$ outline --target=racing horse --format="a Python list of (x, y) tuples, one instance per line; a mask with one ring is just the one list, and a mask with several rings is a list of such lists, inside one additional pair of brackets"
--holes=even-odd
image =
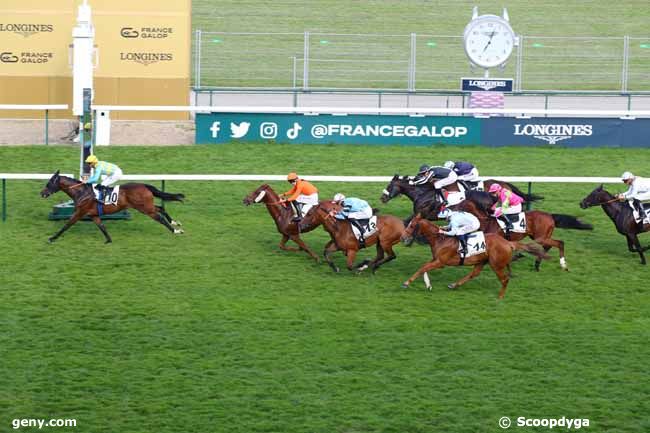
[[(535, 210), (524, 212), (526, 220), (526, 229), (525, 233), (520, 233), (510, 232), (508, 240), (518, 241), (523, 239), (529, 237), (542, 246), (547, 253), (553, 246), (559, 250), (561, 268), (568, 271), (568, 267), (566, 261), (564, 247), (564, 241), (553, 239), (552, 236), (555, 228), (583, 230), (593, 230), (593, 226), (583, 222), (574, 216), (561, 214), (553, 214), (541, 211)], [(496, 233), (504, 237), (506, 236), (498, 223), (497, 219), (491, 216), (492, 212), (491, 208), (486, 209), (481, 202), (476, 202), (471, 197), (455, 206), (455, 210), (467, 212), (476, 216), (479, 220), (481, 224), (480, 229), (486, 233)], [(535, 270), (540, 271), (541, 259), (535, 260)], [(439, 203), (433, 208), (437, 211), (440, 207)]]
[(171, 218), (167, 212), (160, 206), (154, 204), (154, 196), (165, 201), (182, 201), (186, 197), (182, 194), (172, 194), (160, 191), (156, 188), (148, 184), (130, 183), (120, 185), (119, 195), (116, 205), (103, 205), (103, 210), (100, 215), (92, 186), (76, 179), (60, 175), (58, 169), (49, 180), (40, 193), (41, 197), (46, 198), (61, 190), (74, 201), (74, 211), (71, 217), (57, 233), (48, 239), (50, 243), (54, 242), (57, 238), (78, 221), (85, 216), (91, 217), (94, 222), (103, 234), (105, 238), (105, 243), (111, 243), (112, 240), (101, 219), (102, 214), (112, 214), (130, 208), (135, 209), (148, 216), (163, 225), (175, 234), (181, 234), (184, 230), (173, 227), (182, 225)]
[[(302, 229), (299, 228), (298, 223), (292, 221), (294, 215), (292, 209), (287, 205), (281, 202), (279, 195), (267, 184), (263, 184), (243, 198), (243, 204), (248, 206), (254, 203), (264, 203), (268, 211), (275, 223), (278, 231), (282, 236), (279, 246), (283, 251), (292, 251), (296, 252), (302, 250), (308, 253), (312, 258), (318, 262), (319, 258), (304, 242), (300, 237), (301, 232), (309, 232), (318, 226), (306, 226)], [(300, 247), (296, 248), (286, 246), (287, 240), (291, 240)]]
[(399, 242), (404, 230), (404, 224), (399, 218), (389, 215), (377, 216), (377, 225), (375, 233), (365, 239), (365, 246), (376, 244), (377, 256), (371, 260), (365, 260), (355, 266), (354, 262), (358, 251), (362, 248), (354, 233), (350, 222), (336, 219), (332, 214), (342, 208), (339, 204), (329, 201), (323, 201), (311, 208), (299, 226), (303, 228), (322, 224), (332, 239), (324, 247), (324, 258), (335, 273), (341, 270), (334, 264), (331, 255), (340, 249), (347, 257), (347, 268), (351, 271), (356, 269), (358, 273), (370, 267), (373, 273), (382, 265), (396, 258), (396, 255), (393, 250), (393, 246)]
[[(495, 233), (485, 233), (486, 252), (467, 257), (463, 261), (458, 253), (459, 245), (458, 239), (440, 233), (439, 227), (432, 222), (425, 219), (418, 213), (405, 229), (402, 240), (406, 245), (412, 244), (413, 240), (418, 233), (426, 238), (431, 248), (432, 260), (422, 265), (419, 270), (402, 284), (402, 288), (406, 288), (421, 275), (429, 271), (447, 266), (474, 265), (473, 269), (469, 274), (457, 281), (448, 285), (449, 289), (454, 289), (464, 284), (479, 275), (486, 263), (491, 267), (501, 282), (501, 289), (498, 296), (501, 300), (505, 295), (510, 277), (506, 270), (511, 262), (514, 251), (524, 251), (533, 255), (539, 260), (550, 258), (540, 246), (534, 243), (525, 244), (514, 241), (509, 241)], [(431, 290), (430, 284), (426, 278), (427, 289)]]
[[(431, 184), (417, 185), (412, 184), (413, 178), (406, 176), (400, 176), (396, 173), (382, 193), (381, 199), (382, 203), (386, 203), (392, 199), (402, 194), (407, 196), (413, 203), (413, 215), (420, 213), (428, 219), (438, 219), (438, 213), (433, 213), (432, 208), (436, 200), (435, 190)], [(486, 189), (496, 182), (506, 188), (508, 188), (528, 201), (537, 201), (544, 197), (533, 194), (525, 194), (513, 185), (509, 183), (489, 179), (483, 182)], [(484, 208), (488, 208), (494, 203), (494, 199), (486, 192), (474, 190), (465, 191), (466, 198), (472, 198)], [(448, 192), (460, 192), (457, 182), (444, 188)]]
[(642, 266), (646, 264), (646, 260), (644, 255), (644, 251), (648, 250), (650, 246), (642, 247), (638, 238), (638, 234), (650, 231), (650, 225), (645, 224), (642, 230), (640, 230), (634, 218), (632, 209), (626, 203), (619, 201), (616, 197), (605, 190), (601, 184), (580, 202), (580, 206), (583, 210), (593, 206), (600, 206), (613, 222), (618, 232), (622, 235), (626, 237), (629, 252), (638, 252)]

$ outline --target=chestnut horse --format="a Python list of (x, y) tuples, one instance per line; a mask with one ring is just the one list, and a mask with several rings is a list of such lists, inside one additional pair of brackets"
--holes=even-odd
[[(490, 265), (502, 284), (499, 294), (500, 299), (504, 297), (510, 277), (506, 270), (512, 259), (513, 251), (521, 250), (530, 253), (540, 260), (549, 258), (540, 246), (534, 243), (526, 244), (509, 241), (494, 233), (485, 233), (486, 252), (465, 258), (464, 265), (474, 265), (473, 269), (469, 274), (457, 281), (448, 285), (449, 289), (454, 289), (464, 284), (479, 275), (486, 263)], [(405, 230), (401, 240), (409, 246), (417, 233), (422, 234), (426, 238), (430, 246), (433, 259), (425, 264), (414, 274), (402, 284), (402, 288), (408, 288), (410, 284), (422, 274), (435, 269), (439, 269), (448, 266), (461, 266), (461, 258), (458, 252), (459, 242), (456, 238), (441, 234), (439, 227), (432, 222), (425, 219), (419, 213), (411, 221)], [(427, 285), (427, 289), (431, 290), (431, 286)]]
[(600, 205), (613, 222), (618, 232), (626, 237), (629, 252), (636, 252), (640, 255), (641, 264), (646, 265), (646, 261), (644, 253), (650, 246), (642, 247), (638, 238), (638, 234), (650, 231), (650, 225), (644, 225), (643, 230), (639, 230), (638, 226), (634, 219), (633, 212), (629, 205), (625, 202), (621, 202), (614, 196), (605, 190), (602, 184), (596, 188), (586, 197), (580, 202), (580, 207), (584, 209), (594, 206)]
[[(277, 230), (282, 236), (279, 246), (282, 250), (296, 252), (302, 250), (308, 253), (314, 260), (319, 261), (318, 257), (304, 242), (300, 237), (300, 232), (309, 232), (318, 226), (306, 226), (299, 230), (298, 223), (292, 221), (294, 215), (291, 207), (286, 204), (281, 202), (279, 195), (267, 184), (263, 184), (243, 199), (243, 204), (248, 206), (254, 203), (264, 203), (269, 213), (275, 222)], [(300, 249), (286, 246), (287, 240), (291, 240), (297, 244)]]
[[(568, 271), (568, 267), (566, 261), (564, 247), (564, 241), (553, 239), (552, 236), (555, 228), (573, 229), (580, 230), (593, 230), (593, 226), (583, 222), (571, 215), (555, 214), (535, 210), (535, 211), (525, 211), (526, 225), (526, 233), (520, 233), (510, 232), (508, 239), (516, 241), (529, 237), (542, 246), (547, 253), (553, 246), (559, 250), (561, 268)], [(480, 229), (486, 233), (497, 233), (504, 237), (506, 236), (504, 232), (499, 225), (496, 218), (491, 216), (491, 210), (486, 211), (482, 204), (469, 198), (454, 207), (455, 210), (468, 212), (476, 216), (481, 223)], [(541, 259), (535, 260), (535, 270), (540, 271)]]
[(340, 249), (347, 257), (347, 268), (351, 271), (355, 269), (360, 272), (370, 267), (373, 273), (382, 265), (396, 258), (396, 255), (393, 250), (393, 246), (399, 242), (404, 230), (404, 224), (399, 218), (389, 215), (377, 216), (377, 229), (374, 234), (365, 239), (365, 246), (376, 244), (377, 256), (372, 260), (366, 260), (355, 266), (354, 261), (358, 252), (361, 248), (349, 221), (335, 219), (331, 213), (340, 210), (342, 206), (330, 201), (322, 201), (308, 212), (300, 224), (301, 228), (322, 224), (331, 237), (324, 249), (324, 257), (328, 264), (335, 272), (339, 272), (339, 268), (332, 262), (331, 255)]
[[(182, 234), (183, 230), (172, 227), (181, 225), (173, 220), (162, 207), (154, 204), (154, 197), (167, 201), (183, 201), (185, 195), (165, 193), (148, 184), (128, 183), (120, 186), (118, 201), (116, 205), (103, 205), (103, 214), (112, 214), (130, 208), (138, 210), (166, 227), (174, 234)], [(60, 175), (58, 169), (48, 182), (41, 192), (41, 197), (46, 198), (60, 190), (67, 194), (73, 200), (75, 208), (71, 217), (57, 233), (48, 239), (51, 244), (63, 233), (84, 216), (90, 216), (105, 237), (105, 243), (113, 242), (105, 227), (98, 211), (98, 205), (92, 186), (75, 179)]]

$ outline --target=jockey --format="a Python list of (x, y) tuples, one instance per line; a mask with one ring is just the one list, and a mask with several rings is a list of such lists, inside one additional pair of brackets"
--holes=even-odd
[(497, 202), (491, 207), (494, 211), (494, 217), (503, 221), (506, 225), (506, 236), (513, 229), (513, 225), (505, 215), (518, 214), (523, 210), (521, 205), (524, 201), (524, 199), (508, 189), (504, 188), (500, 185), (495, 183), (491, 185), (489, 191), (490, 195), (497, 198)]
[(289, 202), (293, 207), (295, 214), (293, 221), (296, 222), (301, 220), (303, 215), (307, 213), (314, 205), (317, 205), (319, 200), (317, 188), (310, 183), (304, 180), (299, 178), (295, 172), (290, 172), (287, 177), (287, 181), (293, 186), (290, 190), (282, 194), (281, 193), (282, 203)]
[(91, 154), (86, 158), (85, 162), (89, 164), (93, 169), (93, 174), (84, 182), (88, 184), (100, 183), (96, 188), (101, 192), (114, 184), (121, 179), (123, 172), (117, 165), (107, 162), (98, 160), (96, 156)]
[(458, 211), (452, 211), (448, 213), (447, 218), (449, 225), (441, 229), (440, 233), (449, 236), (456, 236), (461, 244), (463, 255), (467, 255), (467, 235), (480, 229), (480, 222), (477, 217), (470, 213)]
[(334, 196), (333, 201), (342, 205), (342, 209), (333, 216), (337, 219), (346, 219), (358, 229), (360, 233), (360, 238), (359, 240), (362, 244), (364, 241), (363, 234), (365, 230), (364, 227), (368, 225), (369, 220), (373, 215), (373, 208), (364, 200), (353, 197), (346, 198), (343, 194), (338, 193)]
[[(480, 181), (479, 177), (479, 173), (476, 167), (472, 164), (468, 162), (462, 161), (457, 161), (455, 162), (450, 160), (445, 162), (444, 167), (452, 170), (457, 174), (458, 180), (464, 183), (477, 183)], [(469, 184), (464, 185), (469, 187)]]
[(644, 213), (642, 202), (650, 201), (650, 179), (635, 176), (630, 172), (625, 171), (621, 176), (622, 180), (629, 188), (626, 192), (618, 194), (617, 197), (620, 200), (628, 200), (630, 207), (637, 212), (641, 220), (640, 224), (643, 225), (643, 220), (645, 216), (645, 211)]
[(420, 185), (428, 183), (433, 183), (433, 186), (442, 203), (446, 203), (446, 199), (442, 193), (442, 188), (452, 184), (457, 181), (458, 177), (454, 170), (439, 166), (432, 166), (422, 165), (418, 173), (413, 182), (414, 185)]

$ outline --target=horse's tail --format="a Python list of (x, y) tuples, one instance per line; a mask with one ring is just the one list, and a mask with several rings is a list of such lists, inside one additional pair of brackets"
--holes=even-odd
[(565, 229), (588, 230), (593, 230), (593, 226), (590, 224), (584, 223), (574, 216), (561, 214), (551, 214), (554, 220), (556, 227)]
[(145, 184), (144, 185), (154, 196), (163, 200), (164, 201), (178, 201), (183, 202), (184, 198), (185, 198), (184, 194), (173, 194), (164, 192), (159, 190), (155, 187), (151, 185)]
[(544, 199), (544, 196), (533, 194), (529, 194), (525, 193), (512, 184), (507, 182), (504, 182), (508, 187), (511, 191), (523, 198), (527, 201), (529, 202), (536, 201)]
[(512, 248), (516, 251), (524, 251), (532, 255), (541, 260), (544, 259), (550, 259), (550, 256), (547, 254), (542, 246), (534, 242), (528, 243), (514, 242), (510, 242)]

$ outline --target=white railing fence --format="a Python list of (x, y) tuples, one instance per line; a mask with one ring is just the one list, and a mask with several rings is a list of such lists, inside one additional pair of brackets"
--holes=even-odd
[[(141, 174), (137, 175), (124, 175), (121, 180), (136, 181), (161, 181), (163, 192), (165, 187), (165, 181), (286, 181), (286, 175), (239, 175), (225, 174), (221, 175), (209, 174)], [(508, 182), (521, 183), (528, 183), (529, 194), (533, 183), (588, 183), (592, 184), (607, 183), (620, 183), (620, 178), (616, 177), (557, 177), (535, 176), (481, 176), (481, 180), (492, 179)], [(301, 177), (317, 182), (342, 182), (389, 183), (393, 176), (338, 176), (304, 175)], [(0, 178), (2, 185), (2, 222), (6, 221), (7, 215), (6, 180), (48, 180), (53, 174), (41, 173), (0, 173)], [(61, 174), (65, 176), (74, 177), (70, 174)]]

